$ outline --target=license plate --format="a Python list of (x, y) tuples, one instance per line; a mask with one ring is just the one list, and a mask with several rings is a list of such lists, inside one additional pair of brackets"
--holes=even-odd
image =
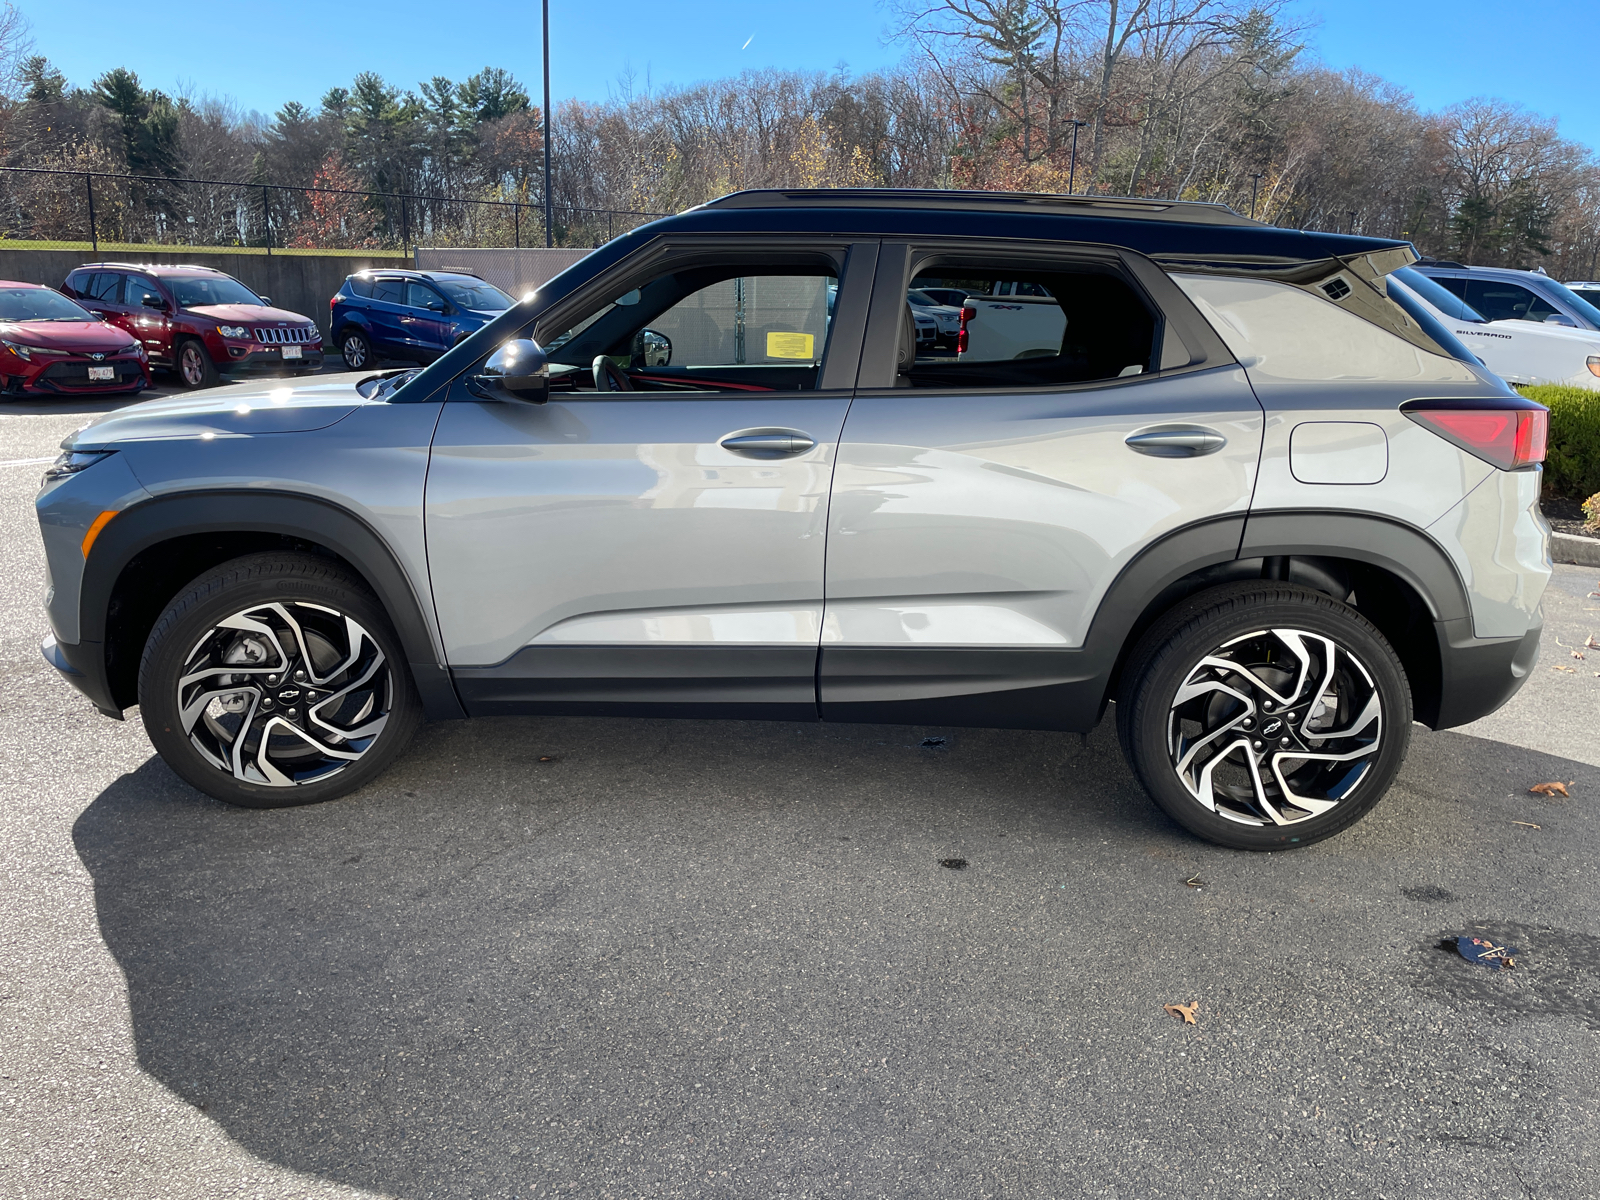
[(289, 360), (300, 359), (302, 356), (302, 351), (300, 347), (296, 346), (286, 346), (282, 348), (281, 355), (284, 360)]
[(100, 381), (113, 381), (115, 377), (115, 369), (110, 366), (89, 366), (88, 371), (88, 377), (91, 382)]

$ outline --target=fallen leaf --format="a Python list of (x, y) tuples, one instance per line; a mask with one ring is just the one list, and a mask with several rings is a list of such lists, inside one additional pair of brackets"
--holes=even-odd
[(538, 761), (542, 763), (549, 763), (557, 761), (556, 756), (539, 756)]
[(1574, 785), (1576, 781), (1569, 781), (1565, 783), (1558, 781), (1553, 781), (1532, 786), (1528, 789), (1530, 793), (1548, 796), (1559, 795), (1563, 797), (1571, 797), (1568, 788)]
[(1551, 669), (1555, 671), (1569, 673), (1576, 673), (1575, 668), (1562, 665), (1554, 665)]
[(1537, 830), (1542, 830), (1542, 826), (1528, 822), (1520, 821), (1512, 821), (1514, 825), (1522, 826)]
[(1198, 874), (1186, 880), (1185, 880), (1186, 887), (1197, 889), (1205, 887), (1207, 883)]
[(1570, 652), (1572, 658), (1580, 660), (1584, 660), (1586, 656), (1582, 652), (1575, 650)]
[(1471, 938), (1463, 936), (1456, 940), (1457, 948), (1462, 957), (1469, 961), (1495, 970), (1506, 969), (1514, 969), (1516, 962), (1515, 956), (1521, 953), (1519, 949), (1505, 945), (1497, 946), (1487, 938)]
[(1596, 641), (1595, 637), (1592, 634), (1587, 637), (1585, 644), (1585, 648), (1600, 649), (1600, 641)]
[(1166, 1012), (1176, 1018), (1180, 1018), (1187, 1025), (1197, 1025), (1195, 1013), (1198, 1008), (1198, 1000), (1187, 1005), (1181, 1004), (1167, 1004), (1163, 1006)]

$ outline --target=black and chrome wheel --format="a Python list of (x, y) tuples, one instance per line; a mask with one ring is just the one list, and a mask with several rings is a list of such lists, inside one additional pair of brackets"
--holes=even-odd
[(191, 389), (212, 386), (219, 382), (219, 375), (204, 345), (198, 339), (188, 338), (181, 342), (177, 349), (175, 365), (175, 373), (180, 386)]
[(1131, 765), (1156, 802), (1189, 830), (1221, 844), (1248, 849), (1281, 848), (1318, 841), (1352, 824), (1382, 798), (1404, 759), (1412, 718), (1410, 692), (1399, 661), (1381, 633), (1353, 609), (1319, 593), (1283, 584), (1233, 586), (1202, 595), (1151, 629), (1129, 661), (1118, 700), (1118, 729)]
[(372, 365), (374, 358), (371, 343), (364, 334), (354, 329), (348, 329), (341, 336), (341, 352), (344, 364), (348, 370), (355, 371), (363, 370)]
[(156, 622), (141, 662), (139, 696), (144, 723), (158, 751), (180, 776), (217, 799), (252, 807), (282, 807), (328, 800), (357, 788), (379, 773), (401, 750), (420, 717), (420, 707), (395, 638), (377, 600), (336, 564), (304, 554), (263, 554), (235, 560), (188, 587)]

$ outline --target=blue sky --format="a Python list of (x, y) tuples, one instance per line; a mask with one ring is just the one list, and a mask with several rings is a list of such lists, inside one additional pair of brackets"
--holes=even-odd
[[(437, 73), (457, 80), (486, 65), (506, 66), (536, 95), (539, 84), (539, 5), (531, 0), (446, 4), (416, 0), (345, 0), (340, 4), (215, 8), (201, 24), (138, 19), (123, 0), (19, 0), (33, 27), (37, 47), (81, 86), (112, 66), (132, 67), (149, 86), (230, 95), (245, 107), (269, 114), (290, 98), (313, 104), (326, 89), (370, 68), (407, 88)], [(1295, 13), (1316, 23), (1309, 35), (1313, 49), (1332, 67), (1359, 66), (1403, 85), (1428, 109), (1476, 95), (1497, 95), (1560, 119), (1563, 134), (1600, 149), (1600, 126), (1594, 57), (1600, 38), (1600, 0), (1548, 0), (1535, 6), (1478, 0), (1293, 0)], [(857, 73), (893, 63), (905, 53), (904, 46), (883, 43), (891, 13), (871, 0), (805, 0), (804, 4), (720, 0), (551, 0), (553, 96), (604, 99), (628, 67), (636, 73), (635, 86), (689, 83), (760, 67), (831, 69), (842, 61)]]

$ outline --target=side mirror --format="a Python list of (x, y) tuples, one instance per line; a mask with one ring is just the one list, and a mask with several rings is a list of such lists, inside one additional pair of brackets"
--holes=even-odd
[(443, 301), (436, 299), (431, 299), (423, 306), (429, 311), (443, 313), (447, 310)]
[(667, 366), (671, 363), (672, 349), (671, 340), (665, 335), (649, 328), (639, 331), (634, 340), (631, 355), (635, 367), (645, 368)]
[(1557, 325), (1565, 327), (1576, 328), (1578, 323), (1571, 318), (1563, 314), (1550, 314), (1544, 319), (1544, 323)]
[(105, 322), (109, 320), (108, 316), (104, 311), (98, 310), (91, 310), (92, 316), (100, 321)]
[(469, 379), (469, 389), (482, 399), (543, 405), (548, 400), (549, 372), (547, 356), (542, 348), (530, 339), (516, 339), (504, 343), (489, 356), (481, 373)]
[(141, 301), (142, 306), (148, 308), (162, 310), (166, 308), (165, 303), (159, 295), (147, 292), (143, 294)]
[(271, 306), (271, 298), (262, 294), (259, 298), (264, 306)]

